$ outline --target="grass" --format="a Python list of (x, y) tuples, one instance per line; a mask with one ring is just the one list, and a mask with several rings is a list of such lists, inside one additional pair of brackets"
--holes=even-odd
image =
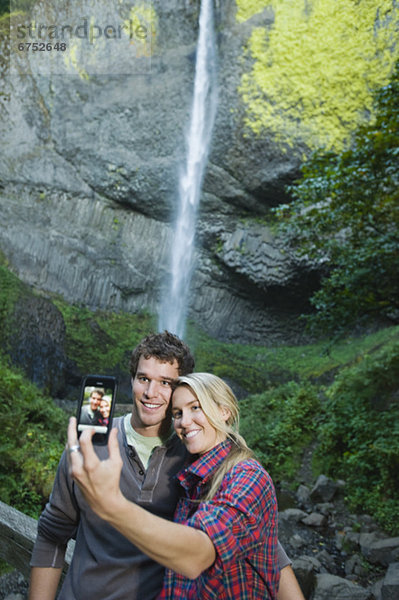
[(252, 393), (262, 392), (268, 386), (292, 380), (329, 380), (338, 369), (357, 361), (364, 355), (394, 339), (399, 339), (399, 326), (390, 327), (365, 336), (348, 338), (330, 347), (325, 340), (312, 344), (300, 346), (282, 346), (270, 347), (225, 343), (213, 339), (192, 326), (188, 329), (188, 342), (194, 350), (196, 359), (196, 371), (211, 371), (220, 376), (235, 380), (245, 389)]

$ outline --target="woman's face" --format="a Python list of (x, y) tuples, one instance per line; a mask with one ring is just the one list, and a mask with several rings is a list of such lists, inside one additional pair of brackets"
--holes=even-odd
[(108, 418), (110, 413), (110, 407), (107, 401), (101, 401), (100, 406), (100, 412), (103, 418)]
[(214, 447), (226, 438), (226, 435), (216, 430), (209, 422), (203, 411), (197, 398), (191, 390), (191, 389), (185, 386), (179, 386), (174, 392), (172, 398), (172, 414), (175, 431), (186, 447), (191, 454), (203, 454)]

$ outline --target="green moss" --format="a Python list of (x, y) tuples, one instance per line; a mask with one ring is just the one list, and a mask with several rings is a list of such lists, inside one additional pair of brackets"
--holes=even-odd
[(252, 58), (252, 69), (243, 74), (239, 91), (246, 108), (246, 125), (257, 135), (271, 133), (281, 148), (295, 147), (303, 141), (310, 150), (321, 147), (340, 151), (356, 128), (372, 110), (372, 90), (387, 83), (399, 53), (399, 47), (396, 42), (399, 13), (390, 0), (363, 0), (356, 2), (349, 0), (311, 0), (307, 4), (300, 0), (252, 0), (237, 0), (237, 19), (240, 23), (267, 7), (273, 8), (275, 20), (271, 27), (253, 27), (245, 52)]
[(94, 312), (84, 307), (73, 306), (60, 299), (55, 299), (54, 303), (63, 315), (66, 327), (66, 348), (68, 356), (75, 361), (82, 373), (89, 372), (101, 372), (106, 373), (120, 369), (126, 372), (131, 351), (146, 334), (155, 329), (154, 319), (147, 314), (134, 315), (123, 313), (114, 313), (106, 311), (98, 311)]
[(4, 255), (0, 254), (0, 344), (3, 351), (7, 351), (8, 341), (13, 334), (11, 327), (13, 322), (12, 317), (14, 305), (21, 296), (29, 293), (28, 289), (15, 275), (10, 272), (6, 266), (6, 260)]
[(68, 70), (72, 72), (76, 72), (82, 80), (89, 81), (90, 77), (86, 70), (80, 65), (79, 61), (79, 57), (81, 53), (82, 41), (80, 40), (71, 39), (68, 43), (68, 52), (65, 52), (64, 57), (64, 62)]
[(7, 563), (1, 559), (0, 560), (0, 577), (5, 574), (12, 572), (14, 570), (12, 566), (8, 565), (8, 563)]
[(270, 6), (270, 2), (266, 2), (262, 0), (237, 0), (237, 10), (236, 17), (237, 21), (241, 23), (245, 21), (256, 14), (260, 13), (268, 6)]
[(131, 43), (134, 43), (136, 47), (137, 56), (150, 56), (154, 53), (156, 46), (156, 40), (159, 27), (158, 22), (158, 16), (153, 6), (146, 2), (143, 2), (132, 7), (129, 14), (129, 20), (124, 21), (127, 28), (129, 28), (131, 22), (134, 31), (140, 35), (135, 35)]

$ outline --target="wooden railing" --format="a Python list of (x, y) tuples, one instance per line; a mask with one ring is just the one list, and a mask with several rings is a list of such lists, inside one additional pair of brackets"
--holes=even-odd
[[(37, 528), (37, 521), (6, 504), (0, 501), (0, 558), (16, 569), (28, 579), (30, 570), (29, 564), (32, 550), (36, 538)], [(74, 545), (74, 541), (69, 543), (64, 565), (64, 571), (65, 573), (71, 561)]]

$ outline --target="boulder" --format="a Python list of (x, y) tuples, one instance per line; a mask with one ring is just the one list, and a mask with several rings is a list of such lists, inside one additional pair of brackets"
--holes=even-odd
[(320, 503), (315, 505), (315, 511), (320, 513), (326, 516), (326, 517), (332, 514), (334, 510), (334, 506), (333, 503), (329, 502), (324, 502), (326, 503)]
[(373, 564), (380, 564), (384, 566), (388, 566), (391, 563), (399, 559), (399, 537), (391, 538), (386, 538), (380, 539), (380, 534), (373, 532), (375, 533), (369, 533), (361, 534), (359, 539), (361, 551), (367, 560)]
[(310, 497), (310, 489), (305, 485), (301, 484), (298, 488), (296, 492), (296, 498), (300, 507), (305, 508), (305, 509), (309, 507), (311, 502)]
[(375, 600), (382, 600), (382, 591), (383, 579), (380, 579), (373, 584), (370, 589)]
[(381, 596), (382, 600), (397, 600), (399, 597), (399, 562), (395, 562), (390, 564), (382, 584), (381, 592)]
[(364, 576), (367, 572), (364, 566), (363, 566), (361, 557), (357, 554), (353, 554), (345, 563), (345, 572), (347, 576), (349, 575)]
[(338, 484), (329, 478), (322, 474), (318, 478), (313, 488), (310, 493), (310, 497), (312, 501), (316, 503), (319, 502), (323, 503), (331, 501), (336, 493), (338, 489)]
[(315, 557), (319, 562), (326, 570), (328, 572), (334, 574), (336, 574), (336, 568), (334, 559), (332, 555), (328, 553), (325, 549), (323, 549), (315, 555)]
[(327, 519), (325, 515), (319, 513), (313, 512), (305, 517), (300, 521), (305, 525), (311, 527), (325, 527), (327, 523)]
[(310, 557), (306, 556), (301, 556), (293, 561), (292, 566), (301, 589), (306, 598), (308, 598), (313, 590), (315, 586), (316, 577), (315, 572), (315, 567), (314, 563)]
[(290, 508), (279, 512), (278, 524), (279, 530), (279, 538), (285, 540), (285, 544), (290, 544), (292, 549), (302, 547), (303, 543), (305, 528), (301, 523), (301, 520), (306, 517), (306, 513), (299, 509)]
[(307, 513), (302, 510), (294, 508), (290, 508), (283, 511), (279, 512), (279, 522), (289, 522), (298, 523), (302, 521), (307, 515)]
[(347, 528), (345, 530), (343, 542), (345, 548), (349, 551), (354, 551), (359, 549), (360, 545), (360, 533), (352, 530), (353, 529)]
[(31, 294), (22, 294), (14, 307), (7, 336), (7, 342), (9, 354), (14, 364), (22, 368), (29, 379), (51, 396), (55, 396), (63, 390), (65, 385), (65, 370), (67, 363), (65, 347), (65, 335), (66, 329), (62, 314), (50, 300)]
[(306, 541), (297, 533), (290, 538), (289, 542), (292, 547), (296, 549), (298, 549), (305, 545), (306, 543)]
[(313, 600), (372, 600), (372, 595), (370, 591), (354, 583), (335, 575), (327, 574), (316, 575), (316, 585)]

